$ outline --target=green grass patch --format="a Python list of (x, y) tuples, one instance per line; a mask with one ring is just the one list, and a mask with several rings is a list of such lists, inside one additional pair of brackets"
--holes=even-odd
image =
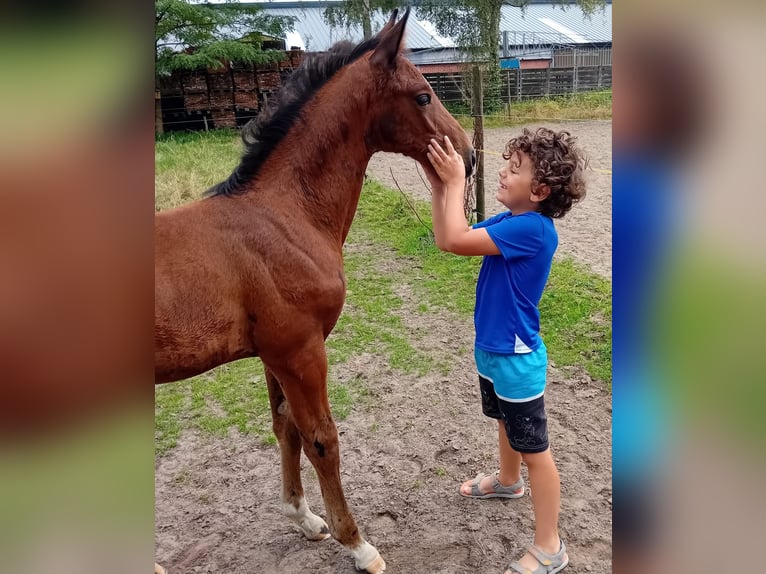
[(573, 365), (582, 365), (593, 378), (605, 382), (611, 389), (612, 320), (611, 301), (612, 291), (610, 283), (601, 277), (587, 272), (585, 268), (570, 259), (554, 262), (548, 282), (539, 305), (541, 317), (541, 333), (548, 349), (549, 356), (558, 366)]
[[(507, 104), (504, 109), (484, 116), (483, 121), (485, 128), (506, 127), (542, 121), (587, 120), (591, 119), (606, 120), (612, 118), (612, 90), (586, 92), (543, 98), (535, 98)], [(459, 104), (447, 106), (464, 129), (473, 129), (473, 120), (470, 109), (466, 104)]]
[[(179, 382), (163, 386), (155, 390), (155, 452), (161, 455), (175, 446), (182, 430), (189, 428), (214, 436), (224, 436), (233, 428), (244, 434), (256, 435), (266, 444), (276, 444), (276, 439), (271, 429), (271, 418), (267, 387), (265, 381), (262, 364), (259, 359), (245, 359), (217, 367), (207, 373)], [(330, 380), (328, 389), (333, 415), (338, 420), (344, 420), (350, 413), (354, 398), (354, 389)]]
[(157, 211), (182, 205), (200, 197), (210, 187), (228, 178), (238, 163), (243, 148), (238, 133), (233, 130), (216, 130), (208, 132), (175, 132), (157, 137), (155, 144), (155, 207)]
[(356, 217), (349, 236), (350, 241), (356, 239), (357, 235), (393, 248), (397, 254), (410, 259), (407, 275), (404, 279), (423, 297), (425, 307), (461, 312), (473, 312), (475, 299), (474, 290), (481, 258), (460, 257), (440, 251), (435, 245), (431, 225), (430, 204), (420, 201), (406, 200), (399, 192), (395, 192), (373, 181), (365, 183)]
[(345, 256), (345, 269), (347, 280), (347, 299), (344, 311), (327, 342), (329, 365), (343, 363), (355, 355), (372, 351), (385, 356), (391, 366), (404, 372), (422, 374), (428, 372), (433, 364), (433, 358), (417, 351), (410, 342), (400, 316), (396, 314), (403, 304), (401, 298), (394, 293), (394, 287), (398, 282), (398, 274), (384, 274), (375, 268), (378, 262), (373, 254), (351, 254)]

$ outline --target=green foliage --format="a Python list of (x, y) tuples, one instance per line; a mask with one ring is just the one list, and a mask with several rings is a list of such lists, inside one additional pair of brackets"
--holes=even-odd
[(255, 64), (277, 61), (283, 57), (283, 52), (260, 49), (265, 36), (280, 36), (293, 27), (293, 19), (289, 17), (277, 17), (265, 15), (259, 8), (234, 2), (216, 5), (204, 4), (193, 4), (188, 0), (155, 0), (155, 65), (157, 74), (164, 75), (180, 69), (219, 68), (224, 60)]
[(355, 25), (362, 27), (365, 39), (369, 38), (378, 30), (373, 30), (371, 19), (376, 12), (381, 12), (387, 16), (396, 8), (401, 8), (401, 3), (396, 0), (344, 0), (336, 5), (328, 5), (323, 12), (323, 16), (327, 24), (333, 27), (344, 27), (348, 28)]

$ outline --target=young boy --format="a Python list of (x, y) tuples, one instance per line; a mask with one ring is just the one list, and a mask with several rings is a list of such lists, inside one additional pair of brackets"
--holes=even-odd
[(541, 128), (534, 132), (524, 129), (522, 134), (508, 142), (503, 156), (507, 163), (500, 171), (496, 198), (509, 210), (471, 227), (466, 224), (463, 208), (465, 173), (463, 161), (446, 136), (443, 149), (436, 140), (430, 140), (428, 156), (436, 174), (427, 173), (433, 189), (432, 205), (434, 234), (438, 248), (460, 255), (484, 256), (476, 288), (475, 327), (475, 351), (484, 415), (498, 420), (499, 470), (489, 475), (481, 474), (461, 486), (460, 495), (473, 498), (518, 498), (524, 495), (524, 485), (520, 475), (521, 461), (527, 465), (533, 500), (536, 528), (533, 547), (518, 561), (511, 564), (504, 574), (554, 574), (569, 564), (566, 548), (558, 533), (560, 490), (559, 476), (549, 449), (544, 401), (547, 361), (546, 348), (540, 336), (538, 306), (559, 240), (551, 218), (563, 217), (585, 194), (583, 175), (585, 160), (570, 133)]

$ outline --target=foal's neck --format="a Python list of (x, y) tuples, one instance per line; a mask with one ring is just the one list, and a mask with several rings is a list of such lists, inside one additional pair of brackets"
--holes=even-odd
[[(280, 165), (291, 172), (291, 189), (297, 204), (304, 207), (314, 223), (342, 246), (348, 233), (357, 208), (366, 168), (372, 153), (365, 140), (370, 121), (367, 109), (368, 96), (364, 87), (354, 86), (349, 73), (328, 83), (302, 110), (288, 134), (275, 151), (271, 165)], [(288, 177), (283, 171), (278, 177)]]

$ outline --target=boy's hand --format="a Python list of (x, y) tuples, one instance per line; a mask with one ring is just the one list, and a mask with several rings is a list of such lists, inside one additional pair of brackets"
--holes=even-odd
[(442, 148), (436, 140), (432, 138), (428, 148), (427, 156), (434, 169), (446, 188), (457, 187), (463, 187), (465, 180), (465, 166), (462, 158), (455, 150), (449, 138), (445, 136), (445, 148)]

